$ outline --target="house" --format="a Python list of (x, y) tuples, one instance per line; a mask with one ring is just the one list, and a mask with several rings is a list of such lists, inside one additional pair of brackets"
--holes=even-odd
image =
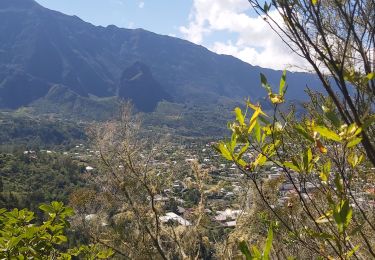
[(236, 221), (235, 220), (233, 221), (225, 222), (224, 226), (227, 227), (235, 227), (236, 225)]
[(233, 210), (228, 208), (224, 211), (217, 211), (217, 215), (213, 218), (217, 221), (222, 222), (228, 220), (226, 219), (235, 220), (239, 217), (239, 215), (243, 213), (243, 211), (241, 210)]
[(162, 223), (166, 223), (172, 221), (172, 222), (176, 222), (183, 226), (190, 226), (192, 225), (189, 221), (185, 219), (180, 216), (179, 216), (173, 212), (167, 212), (165, 216), (161, 216), (160, 219)]

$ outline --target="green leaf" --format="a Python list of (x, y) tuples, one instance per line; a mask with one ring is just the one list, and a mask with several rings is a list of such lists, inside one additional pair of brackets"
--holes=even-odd
[(282, 96), (284, 95), (284, 91), (286, 83), (286, 70), (284, 70), (280, 81), (279, 88), (279, 95), (283, 95)]
[(356, 138), (355, 138), (349, 142), (346, 146), (348, 147), (346, 148), (350, 148), (359, 144), (362, 140), (362, 138), (358, 137)]
[(238, 135), (235, 133), (233, 133), (231, 137), (231, 139), (230, 144), (226, 144), (227, 147), (231, 154), (233, 154), (235, 148), (237, 144)]
[(257, 118), (258, 118), (261, 112), (261, 110), (259, 106), (254, 112), (250, 120), (249, 124), (248, 133), (251, 133), (255, 126), (257, 122)]
[(353, 254), (357, 251), (358, 251), (358, 250), (360, 246), (358, 245), (356, 246), (351, 250), (346, 253), (346, 258), (349, 259), (350, 259)]
[(325, 213), (325, 214), (321, 216), (317, 219), (316, 218), (315, 222), (320, 224), (322, 223), (326, 223), (330, 221), (332, 214), (333, 216), (333, 212), (334, 211), (330, 210), (329, 211)]
[(270, 252), (271, 252), (273, 237), (273, 233), (272, 226), (271, 226), (268, 231), (268, 235), (266, 241), (266, 242), (263, 253), (263, 258), (264, 260), (268, 260), (269, 258)]
[(65, 207), (62, 213), (61, 214), (61, 215), (63, 218), (73, 216), (75, 213), (73, 209), (74, 208), (69, 207)]
[(375, 73), (373, 72), (372, 72), (368, 74), (367, 73), (366, 77), (368, 80), (372, 80), (375, 79)]
[(260, 125), (257, 119), (254, 127), (254, 134), (255, 138), (259, 144), (261, 141), (261, 130)]
[(307, 140), (311, 142), (314, 142), (314, 140), (312, 136), (310, 136), (302, 125), (299, 124), (294, 127), (297, 132), (301, 135)]
[(329, 129), (324, 126), (316, 126), (312, 128), (314, 129), (313, 130), (317, 132), (322, 136), (328, 139), (339, 142), (341, 141), (341, 137), (336, 133), (333, 131)]
[(254, 162), (253, 165), (254, 163), (254, 167), (261, 166), (263, 166), (267, 160), (267, 157), (260, 153), (261, 154), (258, 154), (257, 158)]
[(12, 238), (8, 241), (7, 246), (7, 248), (8, 250), (13, 248), (17, 246), (20, 241), (21, 241), (23, 237), (21, 236), (17, 236), (19, 237), (10, 237)]
[(346, 228), (349, 224), (352, 218), (352, 208), (350, 207), (349, 200), (345, 200), (341, 208), (340, 213), (341, 219), (343, 220), (344, 224), (344, 225)]
[(54, 210), (52, 206), (47, 204), (43, 204), (39, 206), (39, 210), (40, 209), (46, 213), (50, 213), (54, 212)]
[(312, 158), (312, 152), (310, 147), (304, 154), (303, 160), (304, 162), (304, 168), (306, 172), (309, 172), (310, 162), (311, 164)]
[(315, 5), (318, 3), (318, 0), (312, 0), (312, 4)]
[(262, 254), (261, 253), (257, 247), (257, 245), (256, 247), (255, 245), (251, 247), (252, 255), (253, 255), (253, 259), (254, 259), (258, 260), (262, 258)]
[(266, 89), (268, 93), (271, 93), (272, 92), (271, 87), (268, 83), (267, 79), (264, 74), (260, 73), (261, 81), (262, 86)]
[(299, 166), (294, 164), (293, 162), (284, 162), (283, 165), (288, 168), (295, 171), (296, 172), (300, 172)]
[(327, 183), (327, 182), (329, 178), (331, 167), (331, 161), (327, 161), (322, 167), (321, 172), (319, 176), (322, 181)]
[(232, 161), (233, 159), (231, 154), (227, 147), (227, 145), (222, 142), (221, 142), (216, 146), (213, 147), (226, 159)]
[(267, 2), (265, 2), (264, 5), (263, 10), (264, 8), (264, 13), (266, 13), (267, 14), (270, 9), (271, 5), (271, 3), (269, 6)]
[(53, 201), (51, 203), (52, 208), (53, 206), (54, 212), (58, 212), (63, 209), (64, 206), (63, 202)]
[(98, 253), (97, 256), (100, 259), (107, 259), (114, 255), (114, 252), (110, 249), (106, 250), (103, 250)]
[(357, 124), (356, 123), (352, 123), (347, 129), (347, 135), (351, 136), (355, 136), (359, 135), (362, 131), (362, 128), (357, 126)]
[(333, 214), (334, 219), (338, 228), (339, 233), (343, 234), (345, 230), (348, 226), (352, 218), (352, 208), (350, 207), (349, 200), (347, 199), (338, 203), (335, 207)]
[(359, 157), (355, 152), (353, 152), (349, 154), (347, 159), (352, 168), (354, 168), (359, 164), (361, 163), (364, 157), (362, 153)]
[(243, 242), (240, 242), (239, 246), (240, 250), (244, 256), (245, 256), (246, 260), (252, 260), (253, 258), (249, 249), (246, 242), (245, 241), (241, 241)]
[(249, 146), (249, 143), (246, 143), (241, 149), (237, 156), (235, 156), (236, 158), (236, 160), (240, 160), (245, 152), (246, 152)]
[(58, 244), (64, 243), (68, 241), (67, 237), (63, 235), (56, 235), (58, 236), (54, 236), (54, 241), (57, 245)]
[(239, 125), (244, 125), (245, 121), (244, 115), (242, 114), (242, 110), (238, 107), (236, 107), (234, 111), (236, 116), (236, 120), (241, 124)]

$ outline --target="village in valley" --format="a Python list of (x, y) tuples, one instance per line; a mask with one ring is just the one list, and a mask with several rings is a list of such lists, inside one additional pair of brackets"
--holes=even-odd
[[(161, 223), (183, 226), (191, 226), (192, 206), (198, 202), (199, 193), (190, 190), (183, 175), (188, 175), (192, 163), (198, 163), (202, 171), (207, 171), (208, 176), (205, 194), (206, 200), (204, 212), (209, 218), (213, 227), (217, 229), (230, 229), (236, 227), (236, 221), (242, 214), (246, 214), (243, 209), (249, 209), (252, 205), (253, 193), (251, 183), (246, 175), (235, 164), (224, 159), (213, 149), (214, 141), (193, 141), (189, 140), (182, 143), (170, 145), (165, 151), (158, 152), (158, 159), (151, 162), (156, 168), (160, 166), (173, 168), (173, 165), (181, 165), (178, 175), (180, 179), (173, 181), (170, 186), (162, 191), (153, 198), (155, 202), (164, 209), (165, 214), (159, 217)], [(314, 190), (319, 189), (320, 183), (316, 178), (312, 178), (310, 182), (300, 182), (297, 173), (290, 171), (292, 181), (286, 181), (282, 174), (284, 169), (271, 163), (260, 172), (252, 172), (264, 181), (275, 187), (278, 197), (277, 204), (270, 207), (292, 207), (294, 198), (309, 200), (314, 196)], [(100, 151), (89, 148), (85, 143), (75, 144), (69, 151), (53, 151), (49, 150), (31, 151), (24, 151), (24, 155), (35, 161), (40, 153), (52, 155), (58, 153), (78, 161), (82, 167), (82, 174), (101, 174), (96, 165), (100, 158)], [(359, 202), (375, 209), (375, 187), (369, 187), (363, 192), (353, 192)], [(97, 220), (97, 214), (93, 212), (84, 216), (87, 222)], [(107, 220), (101, 217), (100, 223), (104, 228), (107, 224)], [(244, 157), (253, 158), (252, 152), (247, 152)], [(124, 165), (119, 165), (118, 169), (123, 169)], [(296, 192), (296, 188), (300, 191), (300, 195)]]

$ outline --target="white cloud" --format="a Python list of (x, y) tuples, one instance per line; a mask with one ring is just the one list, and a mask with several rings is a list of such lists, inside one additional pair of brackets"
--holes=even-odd
[(140, 2), (138, 5), (138, 7), (142, 9), (145, 5), (145, 3), (144, 2)]
[[(194, 5), (189, 17), (190, 21), (188, 25), (180, 27), (180, 31), (185, 38), (195, 43), (204, 45), (213, 51), (222, 54), (232, 55), (243, 60), (251, 64), (269, 68), (278, 69), (288, 68), (294, 70), (301, 70), (292, 66), (307, 67), (306, 62), (297, 55), (291, 52), (277, 35), (260, 16), (251, 17), (248, 13), (251, 7), (249, 3), (245, 0), (194, 0)], [(205, 43), (205, 39), (210, 35), (219, 32), (228, 32), (228, 37), (229, 41), (224, 42), (218, 41), (208, 47)], [(276, 11), (271, 11), (270, 15), (279, 22), (281, 18)]]

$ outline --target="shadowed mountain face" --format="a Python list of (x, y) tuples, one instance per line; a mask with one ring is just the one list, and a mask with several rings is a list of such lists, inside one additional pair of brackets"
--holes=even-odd
[(169, 96), (163, 89), (160, 85), (153, 77), (150, 70), (146, 65), (139, 62), (136, 62), (130, 67), (125, 70), (122, 74), (118, 93), (119, 97), (126, 99), (131, 99), (136, 107), (142, 107), (144, 112), (152, 112), (156, 107), (159, 101), (164, 100), (170, 100)]
[[(157, 102), (164, 99), (172, 100), (176, 102), (215, 102), (219, 97), (240, 98), (248, 96), (256, 99), (266, 94), (259, 86), (259, 71), (265, 73), (271, 83), (278, 84), (281, 72), (255, 67), (229, 56), (215, 54), (202, 47), (180, 39), (159, 35), (139, 29), (133, 30), (118, 28), (114, 26), (96, 27), (74, 16), (69, 16), (44, 8), (32, 0), (0, 0), (0, 78), (0, 108), (16, 108), (31, 104), (35, 101), (46, 96), (51, 86), (58, 84), (65, 86), (78, 95), (87, 98), (91, 96), (102, 97), (118, 96), (132, 99), (137, 108), (144, 111), (151, 111)], [(303, 90), (307, 83), (313, 89), (320, 85), (314, 76), (302, 73), (288, 73), (289, 97), (297, 100), (305, 97)]]

